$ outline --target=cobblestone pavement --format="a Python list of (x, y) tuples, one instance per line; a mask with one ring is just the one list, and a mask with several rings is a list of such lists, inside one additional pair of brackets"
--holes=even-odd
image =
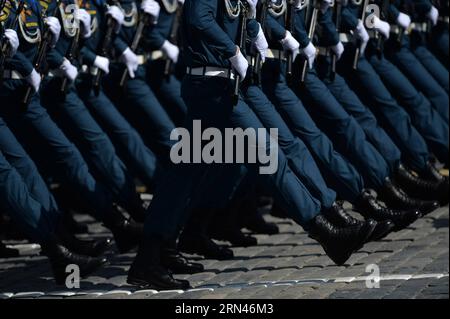
[[(0, 298), (108, 298), (163, 299), (167, 298), (190, 299), (283, 298), (440, 298), (449, 299), (449, 210), (446, 206), (419, 220), (403, 231), (391, 234), (384, 240), (368, 244), (360, 251), (354, 254), (345, 266), (337, 267), (327, 258), (319, 245), (310, 239), (301, 228), (289, 221), (267, 217), (279, 225), (281, 233), (273, 236), (257, 235), (259, 246), (247, 248), (234, 248), (235, 259), (228, 261), (203, 260), (195, 256), (190, 256), (205, 265), (205, 272), (180, 278), (189, 279), (194, 288), (187, 291), (175, 291), (159, 292), (152, 290), (137, 290), (126, 284), (126, 275), (134, 254), (116, 255), (109, 253), (110, 264), (92, 276), (81, 281), (79, 290), (55, 286), (50, 277), (49, 266), (45, 258), (39, 255), (39, 246), (25, 243), (6, 242), (21, 250), (21, 257), (12, 259), (0, 259)], [(86, 217), (82, 217), (84, 222), (88, 223), (90, 231), (94, 236), (109, 236), (98, 223), (94, 223)], [(378, 265), (380, 272), (379, 288), (368, 289), (366, 284), (377, 284), (370, 276), (373, 269), (369, 265)]]

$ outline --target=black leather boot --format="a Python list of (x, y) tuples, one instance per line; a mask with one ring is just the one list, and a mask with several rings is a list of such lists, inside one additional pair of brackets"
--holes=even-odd
[(420, 200), (413, 198), (409, 196), (400, 188), (393, 183), (390, 178), (386, 178), (385, 184), (383, 186), (378, 192), (379, 198), (389, 206), (395, 209), (404, 210), (419, 210), (423, 216), (435, 210), (441, 205), (436, 201), (432, 201)]
[(19, 257), (20, 254), (18, 250), (16, 249), (9, 248), (7, 247), (0, 241), (0, 258), (12, 258)]
[(385, 237), (391, 232), (394, 227), (394, 225), (391, 221), (387, 220), (380, 221), (378, 222), (372, 219), (368, 218), (364, 221), (361, 221), (353, 217), (345, 211), (343, 207), (339, 204), (335, 202), (332, 207), (326, 210), (324, 214), (329, 221), (334, 225), (341, 227), (359, 226), (361, 227), (366, 226), (370, 227), (374, 227), (373, 231), (367, 242), (380, 240)]
[(439, 201), (442, 206), (447, 205), (449, 201), (449, 187), (448, 183), (428, 180), (423, 179), (415, 175), (407, 169), (402, 165), (400, 165), (397, 170), (395, 178), (396, 183), (404, 190), (407, 194), (416, 198), (427, 200), (435, 200)]
[(143, 225), (133, 221), (126, 219), (118, 210), (116, 206), (104, 217), (104, 225), (112, 231), (117, 247), (120, 253), (126, 253), (135, 248), (141, 240), (143, 233)]
[(163, 266), (169, 269), (172, 273), (177, 274), (192, 274), (199, 273), (204, 271), (203, 265), (199, 263), (194, 263), (190, 262), (175, 249), (173, 248), (163, 248), (161, 255), (161, 262)]
[(262, 215), (260, 213), (256, 212), (251, 212), (245, 217), (245, 221), (243, 226), (255, 233), (260, 234), (274, 235), (279, 233), (279, 229), (277, 225), (273, 223), (266, 222)]
[(432, 162), (428, 162), (427, 165), (426, 169), (424, 171), (420, 172), (420, 176), (425, 179), (441, 183), (442, 182), (447, 184), (448, 186), (449, 182), (449, 178), (447, 176), (443, 176), (438, 170)]
[(189, 282), (184, 280), (178, 280), (174, 278), (168, 268), (163, 266), (161, 263), (161, 251), (162, 245), (160, 240), (155, 239), (153, 240), (149, 240), (141, 244), (137, 254), (131, 266), (128, 274), (127, 283), (131, 285), (136, 286), (142, 289), (169, 290), (185, 290), (190, 288)]
[(409, 210), (401, 211), (395, 210), (382, 206), (368, 191), (364, 191), (360, 196), (355, 203), (354, 208), (362, 215), (366, 218), (371, 218), (379, 222), (388, 220), (393, 222), (395, 226), (391, 231), (398, 231), (408, 226), (422, 216), (420, 210)]
[(66, 228), (63, 222), (59, 224), (56, 230), (56, 235), (63, 245), (73, 252), (77, 254), (94, 257), (97, 257), (101, 255), (111, 246), (112, 242), (110, 238), (104, 239), (91, 240), (85, 239), (79, 239), (74, 235)]
[(362, 226), (358, 225), (345, 227), (340, 227), (336, 226), (329, 221), (327, 219), (322, 213), (313, 219), (310, 225), (309, 233), (310, 237), (318, 241), (321, 245), (328, 256), (338, 265), (343, 265), (350, 257), (352, 253), (363, 247), (363, 246), (371, 236), (375, 226), (372, 224), (365, 224)]
[(203, 235), (194, 236), (192, 235), (186, 236), (182, 233), (180, 237), (178, 245), (178, 249), (182, 252), (190, 254), (197, 254), (203, 256), (208, 259), (229, 260), (234, 258), (234, 254), (232, 250), (223, 246), (218, 245), (208, 237)]
[(80, 275), (82, 278), (91, 274), (107, 262), (106, 258), (101, 258), (78, 255), (72, 252), (55, 240), (53, 240), (42, 244), (41, 243), (42, 253), (48, 257), (51, 265), (56, 283), (61, 285), (64, 284), (67, 276), (66, 269), (68, 265), (74, 264), (78, 266), (80, 271)]

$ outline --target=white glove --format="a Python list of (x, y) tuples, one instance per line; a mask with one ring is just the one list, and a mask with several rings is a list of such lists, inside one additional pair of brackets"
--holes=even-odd
[(249, 17), (253, 19), (257, 18), (256, 17), (256, 15), (257, 9), (256, 9), (258, 2), (258, 0), (246, 0), (249, 6)]
[(316, 58), (316, 47), (311, 43), (313, 42), (309, 42), (309, 43), (306, 47), (302, 49), (303, 54), (307, 59), (310, 70), (311, 69), (313, 68), (314, 62)]
[(48, 26), (49, 30), (51, 33), (52, 34), (51, 47), (54, 47), (58, 41), (60, 36), (61, 29), (61, 25), (59, 21), (56, 17), (47, 17), (45, 20), (45, 24)]
[(141, 4), (141, 10), (153, 17), (154, 24), (156, 24), (159, 17), (160, 11), (160, 5), (154, 0), (144, 0)]
[(410, 16), (401, 12), (400, 12), (397, 18), (397, 24), (401, 27), (405, 29), (408, 29), (411, 23), (411, 19)]
[(91, 15), (84, 9), (81, 9), (77, 10), (77, 18), (80, 22), (81, 32), (82, 37), (85, 39), (89, 38), (92, 34), (91, 29)]
[(73, 83), (78, 75), (78, 71), (76, 67), (71, 64), (69, 60), (65, 59), (64, 60), (64, 61), (60, 67), (59, 68), (62, 72), (66, 78), (68, 78)]
[(178, 3), (183, 6), (185, 1), (186, 0), (178, 0)]
[(248, 66), (248, 62), (247, 59), (246, 59), (238, 48), (238, 53), (234, 56), (229, 59), (232, 65), (234, 70), (240, 75), (242, 82), (245, 78), (247, 73)]
[(39, 73), (34, 69), (33, 70), (31, 73), (31, 74), (26, 77), (26, 81), (29, 83), (36, 93), (40, 90), (39, 89), (41, 82), (41, 77)]
[(339, 60), (341, 58), (344, 51), (344, 47), (342, 43), (343, 42), (339, 42), (335, 45), (330, 47), (336, 56), (337, 60)]
[(109, 67), (110, 63), (109, 59), (106, 58), (101, 56), (97, 56), (94, 61), (94, 66), (101, 70), (106, 74), (109, 74)]
[(130, 78), (133, 79), (135, 78), (135, 72), (137, 71), (139, 64), (137, 55), (129, 48), (127, 48), (123, 53), (120, 58), (121, 62), (126, 65)]
[(269, 47), (267, 40), (262, 29), (260, 25), (259, 26), (259, 31), (257, 36), (253, 41), (252, 43), (255, 50), (259, 53), (261, 57), (261, 60), (264, 64), (266, 56), (266, 52)]
[(124, 22), (124, 18), (125, 19), (123, 11), (117, 6), (114, 5), (109, 7), (106, 13), (106, 15), (110, 16), (116, 23), (115, 33), (116, 32), (117, 34), (120, 30), (120, 29)]
[(387, 39), (389, 39), (390, 31), (390, 26), (388, 23), (381, 20), (376, 16), (374, 16), (373, 23), (374, 28), (379, 32)]
[(11, 49), (10, 54), (11, 57), (15, 55), (20, 44), (18, 36), (16, 32), (17, 31), (15, 31), (11, 29), (6, 29), (4, 35), (8, 42)]
[(173, 63), (177, 63), (180, 51), (178, 47), (175, 45), (166, 40), (161, 48), (161, 50)]
[(300, 46), (299, 42), (295, 39), (289, 31), (286, 31), (286, 36), (282, 41), (281, 39), (281, 43), (285, 51), (289, 51), (292, 52), (293, 56), (293, 57), (294, 62), (297, 56), (300, 52)]
[(320, 11), (323, 13), (325, 13), (331, 5), (332, 4), (332, 0), (322, 0), (320, 4)]
[(360, 19), (354, 33), (356, 38), (360, 41), (360, 54), (363, 55), (367, 46), (368, 42), (370, 38), (368, 33), (364, 26), (363, 22)]
[(431, 10), (427, 13), (427, 17), (430, 19), (434, 27), (437, 24), (439, 16), (439, 12), (437, 8), (433, 6), (432, 6)]

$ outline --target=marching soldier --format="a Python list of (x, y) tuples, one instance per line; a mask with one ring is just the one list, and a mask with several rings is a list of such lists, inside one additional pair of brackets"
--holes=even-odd
[[(43, 9), (47, 12), (56, 12), (55, 16), (61, 17), (60, 19), (63, 31), (54, 49), (50, 50), (47, 55), (47, 61), (50, 70), (44, 79), (41, 92), (41, 99), (42, 103), (60, 126), (65, 134), (71, 138), (95, 171), (98, 177), (111, 191), (116, 201), (137, 221), (143, 222), (145, 218), (143, 204), (138, 194), (133, 180), (125, 165), (119, 158), (111, 141), (107, 135), (95, 120), (83, 102), (78, 96), (74, 82), (78, 74), (77, 66), (73, 65), (76, 61), (70, 61), (65, 57), (73, 41), (77, 41), (77, 33), (81, 32), (81, 40), (91, 33), (90, 25), (84, 17), (90, 17), (87, 12), (75, 10), (79, 17), (81, 31), (76, 26), (70, 24), (72, 17), (67, 14), (68, 6), (74, 3), (70, 0), (60, 2), (42, 2)], [(112, 16), (121, 15), (118, 7), (111, 6), (106, 14)], [(64, 79), (68, 80), (67, 88), (62, 91), (61, 86)], [(63, 96), (58, 99), (57, 94), (51, 92), (58, 92)]]
[[(245, 79), (247, 73), (248, 63), (241, 50), (246, 50), (236, 45), (238, 39), (245, 36), (245, 32), (238, 32), (239, 24), (245, 30), (241, 13), (244, 8), (238, 1), (187, 0), (184, 5), (183, 22), (182, 28), (188, 69), (182, 87), (182, 95), (188, 107), (188, 118), (201, 120), (206, 127), (215, 127), (223, 130), (227, 127), (258, 128), (264, 127), (242, 99), (234, 100), (234, 79)], [(217, 169), (213, 164), (185, 164), (177, 165), (171, 169), (155, 195), (149, 209), (149, 215), (146, 221), (144, 239), (128, 275), (128, 283), (143, 287), (155, 287), (161, 289), (183, 289), (189, 287), (189, 282), (174, 279), (161, 262), (161, 242), (173, 237), (182, 226), (181, 222), (194, 192), (202, 186), (202, 180), (209, 177), (208, 171), (213, 171)], [(301, 225), (324, 247), (325, 251), (336, 263), (341, 264), (355, 251), (359, 249), (374, 230), (374, 224), (355, 225), (350, 227), (341, 227), (330, 221), (323, 214), (320, 203), (312, 196), (290, 170), (284, 153), (280, 150), (278, 154), (278, 170), (271, 175), (266, 176), (275, 196), (294, 220)], [(251, 18), (246, 25), (250, 35), (258, 31), (258, 24)], [(256, 12), (257, 1), (249, 0), (244, 4), (249, 6), (249, 12)], [(170, 195), (171, 191), (179, 195), (178, 200), (174, 201)], [(249, 165), (250, 171), (256, 167)]]
[[(113, 204), (111, 192), (94, 178), (81, 154), (52, 120), (41, 104), (39, 92), (40, 88), (41, 76), (38, 72), (45, 72), (34, 68), (36, 57), (39, 52), (45, 56), (46, 46), (54, 47), (58, 41), (60, 30), (60, 25), (57, 18), (45, 16), (39, 3), (33, 0), (25, 0), (25, 11), (19, 18), (19, 32), (20, 45), (17, 53), (7, 61), (2, 85), (0, 89), (0, 95), (5, 104), (1, 109), (0, 116), (8, 125), (18, 139), (2, 139), (2, 150), (10, 149), (12, 154), (16, 154), (18, 161), (22, 160), (27, 161), (22, 152), (17, 151), (22, 144), (33, 154), (33, 158), (41, 163), (53, 163), (48, 167), (72, 188), (73, 192), (79, 192), (88, 203), (96, 217), (104, 222), (107, 227), (113, 232), (119, 250), (125, 252), (135, 247), (141, 235), (141, 231), (138, 226), (124, 217)], [(28, 185), (35, 176), (27, 174), (22, 176)], [(24, 91), (30, 91), (30, 100), (25, 104)], [(10, 19), (14, 19), (14, 15), (10, 13)]]
[[(357, 121), (357, 125), (360, 125), (366, 135), (367, 139), (376, 149), (382, 156), (389, 168), (390, 174), (397, 183), (412, 196), (429, 200), (439, 200), (444, 206), (448, 201), (448, 184), (421, 180), (416, 177), (401, 164), (401, 152), (382, 128), (378, 126), (376, 119), (373, 115), (358, 98), (354, 92), (350, 89), (345, 81), (333, 68), (333, 57), (328, 55), (326, 47), (319, 47), (319, 56), (316, 63), (317, 75), (322, 81), (333, 95), (336, 100), (340, 104), (343, 111), (346, 112)], [(319, 45), (324, 43), (324, 39), (339, 46), (339, 34), (331, 19), (331, 9), (320, 14), (319, 24), (322, 30), (318, 41)], [(332, 119), (329, 108), (327, 113), (313, 112), (314, 107), (311, 112), (322, 121), (321, 114)], [(336, 14), (340, 14), (341, 10), (335, 10)], [(307, 78), (305, 85), (310, 82)], [(336, 113), (336, 108), (331, 109)], [(342, 5), (338, 1), (337, 6)], [(348, 65), (345, 67), (349, 68), (352, 66)], [(310, 101), (315, 98), (309, 98)], [(341, 16), (336, 19), (340, 20)], [(331, 130), (328, 134), (332, 134)]]
[[(406, 109), (402, 105), (401, 100), (397, 101), (391, 93), (387, 84), (391, 81), (387, 76), (381, 78), (369, 60), (374, 60), (387, 65), (382, 69), (389, 70), (396, 77), (397, 81), (404, 81), (404, 86), (414, 91), (406, 78), (394, 66), (384, 59), (380, 59), (377, 51), (372, 47), (377, 45), (375, 39), (371, 40), (360, 17), (363, 9), (362, 3), (356, 4), (350, 1), (342, 10), (342, 20), (341, 35), (345, 37), (344, 44), (346, 49), (342, 58), (337, 65), (338, 73), (344, 77), (352, 87), (364, 104), (368, 106), (376, 117), (381, 126), (387, 131), (401, 151), (403, 162), (420, 174), (423, 179), (441, 182), (442, 178), (430, 161), (430, 154), (425, 136), (421, 130), (412, 123), (413, 114), (409, 115)], [(366, 47), (368, 42), (370, 46), (366, 51), (361, 49), (357, 55), (358, 44)], [(375, 141), (375, 136), (367, 132), (368, 137)], [(430, 150), (436, 154), (436, 147), (430, 146)], [(355, 40), (350, 35), (350, 30), (355, 34)], [(423, 100), (421, 96), (410, 101)], [(440, 159), (445, 161), (445, 156), (441, 153)], [(423, 114), (425, 118), (431, 113), (427, 112)], [(364, 129), (368, 126), (360, 122)], [(379, 26), (384, 26), (382, 22), (378, 22)], [(411, 97), (418, 95), (414, 93)], [(360, 117), (354, 115), (356, 119)]]
[(187, 111), (186, 106), (181, 96), (181, 84), (174, 74), (175, 68), (181, 58), (177, 40), (180, 32), (178, 27), (181, 22), (181, 13), (184, 0), (158, 0), (161, 9), (157, 24), (151, 27), (145, 40), (145, 49), (151, 51), (151, 56), (147, 64), (147, 76), (150, 85), (159, 100), (165, 108), (176, 126), (181, 126), (184, 122)]
[[(386, 42), (386, 55), (408, 78), (417, 89), (424, 94), (431, 103), (432, 107), (443, 117), (445, 123), (448, 123), (449, 118), (448, 113), (449, 105), (448, 88), (449, 84), (448, 73), (446, 69), (432, 54), (426, 47), (426, 38), (430, 30), (427, 30), (429, 20), (432, 26), (437, 24), (438, 16), (438, 10), (427, 0), (420, 1), (412, 0), (398, 0), (389, 6), (388, 22), (392, 23), (391, 28), (391, 35)], [(405, 35), (404, 30), (408, 30), (411, 34)]]
[[(166, 166), (170, 164), (170, 150), (174, 143), (170, 139), (170, 135), (175, 125), (147, 82), (147, 76), (146, 63), (149, 56), (143, 46), (144, 41), (138, 43), (134, 52), (132, 48), (138, 26), (142, 19), (146, 19), (146, 26), (142, 32), (142, 41), (148, 35), (151, 23), (156, 24), (160, 9), (159, 4), (154, 0), (145, 0), (141, 2), (133, 0), (123, 0), (119, 3), (125, 14), (125, 20), (120, 32), (113, 42), (115, 63), (111, 63), (111, 71), (104, 84), (105, 90), (108, 95), (134, 128), (140, 133), (144, 140), (160, 161), (161, 165)], [(123, 80), (123, 76), (125, 68), (129, 70), (129, 75)]]
[[(116, 147), (117, 153), (124, 162), (129, 170), (137, 175), (147, 188), (150, 190), (156, 186), (156, 178), (158, 170), (158, 164), (156, 156), (145, 144), (142, 138), (118, 110), (105, 93), (101, 85), (95, 93), (93, 87), (94, 76), (97, 70), (101, 70), (107, 74), (109, 71), (109, 62), (108, 57), (99, 55), (99, 48), (104, 40), (107, 27), (107, 10), (104, 1), (85, 0), (87, 1), (79, 1), (80, 8), (79, 12), (87, 12), (90, 18), (90, 24), (82, 29), (89, 30), (89, 37), (80, 42), (78, 49), (79, 53), (76, 60), (80, 61), (79, 69), (80, 73), (75, 82), (78, 95), (96, 120), (109, 136)], [(141, 205), (137, 199), (134, 203)]]

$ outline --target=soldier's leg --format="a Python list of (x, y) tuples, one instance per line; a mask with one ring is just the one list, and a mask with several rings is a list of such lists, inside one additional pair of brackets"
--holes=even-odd
[(390, 176), (389, 168), (386, 162), (379, 152), (368, 142), (364, 132), (355, 119), (348, 114), (339, 103), (324, 84), (318, 77), (313, 69), (307, 75), (305, 84), (303, 88), (297, 92), (304, 102), (307, 109), (316, 123), (328, 136), (333, 142), (338, 151), (342, 154), (345, 154), (346, 158), (355, 165), (358, 170), (365, 178), (367, 185), (378, 190), (384, 183), (386, 177)]
[(129, 204), (136, 198), (136, 192), (134, 182), (123, 162), (118, 157), (114, 147), (110, 139), (93, 118), (89, 111), (77, 94), (75, 89), (72, 85), (68, 91), (65, 100), (61, 101), (52, 98), (51, 93), (52, 85), (55, 83), (51, 81), (44, 85), (42, 102), (61, 128), (78, 147), (89, 164), (98, 179), (110, 189), (118, 203), (128, 210), (133, 216), (136, 209)]
[(155, 154), (146, 146), (142, 138), (139, 134), (129, 123), (117, 109), (103, 91), (100, 91), (98, 97), (92, 90), (91, 86), (89, 85), (90, 81), (82, 81), (78, 86), (78, 91), (80, 97), (91, 112), (93, 116), (109, 136), (117, 149), (117, 152), (124, 161), (129, 169), (139, 176), (140, 179), (145, 183), (148, 188), (154, 185), (158, 164)]
[(155, 93), (158, 99), (164, 107), (175, 125), (180, 126), (183, 124), (187, 114), (187, 107), (181, 96), (181, 82), (172, 74), (165, 76), (164, 74), (165, 60), (160, 59), (160, 60), (153, 61), (148, 64), (147, 74), (148, 82)]
[(111, 98), (114, 103), (125, 116), (133, 127), (140, 133), (146, 143), (158, 157), (163, 165), (171, 162), (169, 157), (171, 148), (174, 144), (170, 139), (170, 135), (175, 126), (167, 113), (156, 97), (153, 91), (151, 90), (146, 81), (146, 73), (144, 67), (141, 66), (136, 73), (136, 77), (127, 81), (124, 90), (114, 84), (115, 78), (114, 73), (105, 83), (105, 88), (107, 95)]
[[(412, 53), (407, 44), (404, 44), (400, 49), (392, 48), (386, 51), (386, 55), (401, 71), (411, 82), (417, 89), (419, 91), (423, 93), (442, 117), (448, 122), (449, 118), (449, 99), (448, 94), (442, 87), (421, 63), (417, 57)], [(396, 78), (397, 81), (402, 79)]]
[(380, 76), (388, 88), (410, 115), (414, 125), (426, 140), (430, 148), (440, 161), (447, 164), (448, 162), (449, 141), (448, 130), (448, 124), (437, 112), (431, 105), (429, 101), (419, 92), (414, 87), (408, 79), (391, 63), (384, 58), (380, 58), (375, 54), (369, 56), (369, 61)]
[[(278, 144), (285, 154), (288, 161), (289, 166), (297, 176), (305, 185), (314, 197), (320, 200), (323, 207), (330, 208), (336, 199), (336, 193), (327, 186), (312, 155), (304, 143), (298, 138), (293, 135), (289, 128), (268, 98), (267, 98), (259, 87), (253, 85), (243, 88), (244, 99), (262, 123), (267, 129), (274, 128), (278, 129)], [(342, 198), (351, 201), (355, 199), (355, 195), (352, 190), (348, 190), (348, 187), (342, 187), (340, 190)]]
[(285, 77), (280, 73), (279, 62), (268, 60), (263, 67), (262, 80), (263, 88), (264, 92), (275, 106), (294, 135), (298, 137), (307, 145), (325, 176), (327, 181), (332, 185), (334, 189), (346, 190), (347, 194), (346, 198), (355, 198), (360, 194), (364, 187), (364, 183), (362, 178), (355, 168), (337, 152), (329, 138), (322, 132), (318, 128), (304, 107), (302, 103), (291, 89), (287, 85)]
[[(52, 163), (52, 167), (63, 180), (72, 186), (72, 190), (81, 192), (83, 198), (88, 201), (89, 205), (93, 208), (97, 218), (103, 219), (105, 213), (110, 210), (112, 203), (112, 195), (105, 186), (97, 182), (91, 174), (85, 161), (76, 147), (67, 138), (64, 134), (50, 117), (44, 108), (41, 106), (39, 96), (35, 95), (28, 106), (27, 111), (22, 113), (15, 109), (11, 108), (4, 117), (15, 136), (19, 139), (20, 143), (31, 150), (38, 140), (40, 148), (39, 153), (32, 152), (41, 160), (45, 153), (45, 160)], [(16, 105), (13, 103), (20, 103), (16, 100), (12, 100), (10, 105)]]
[(410, 117), (406, 111), (402, 108), (392, 96), (370, 63), (364, 57), (359, 60), (357, 71), (354, 71), (347, 67), (350, 62), (346, 61), (338, 64), (339, 70), (345, 77), (364, 104), (370, 107), (379, 122), (387, 131), (389, 135), (400, 149), (402, 153), (402, 161), (415, 170), (422, 171), (426, 169), (429, 158), (429, 154), (427, 144), (421, 135), (412, 124)]
[(352, 90), (348, 86), (345, 80), (337, 73), (334, 80), (324, 79), (324, 82), (337, 100), (352, 117), (355, 118), (364, 131), (368, 140), (373, 144), (389, 165), (391, 174), (395, 172), (400, 165), (401, 157), (401, 152), (384, 130), (379, 125), (373, 113), (366, 107)]
[(55, 213), (53, 214), (55, 225), (59, 216), (59, 210), (55, 200), (38, 170), (35, 164), (31, 159), (1, 118), (0, 120), (0, 150), (2, 151), (3, 155), (14, 168), (21, 176), (28, 190), (32, 195), (34, 199), (38, 201), (44, 210)]
[(426, 46), (422, 45), (411, 48), (414, 54), (428, 71), (438, 82), (446, 91), (448, 96), (449, 92), (449, 75), (448, 71), (444, 65), (430, 52)]
[(13, 168), (0, 151), (0, 202), (2, 207), (23, 230), (26, 235), (32, 240), (39, 243), (48, 241), (52, 236), (55, 224), (53, 220), (49, 220), (49, 215), (42, 206), (30, 193), (27, 186), (19, 173)]
[(442, 24), (433, 30), (432, 40), (431, 47), (436, 56), (437, 56), (443, 65), (448, 69), (449, 49), (449, 36), (448, 25)]

